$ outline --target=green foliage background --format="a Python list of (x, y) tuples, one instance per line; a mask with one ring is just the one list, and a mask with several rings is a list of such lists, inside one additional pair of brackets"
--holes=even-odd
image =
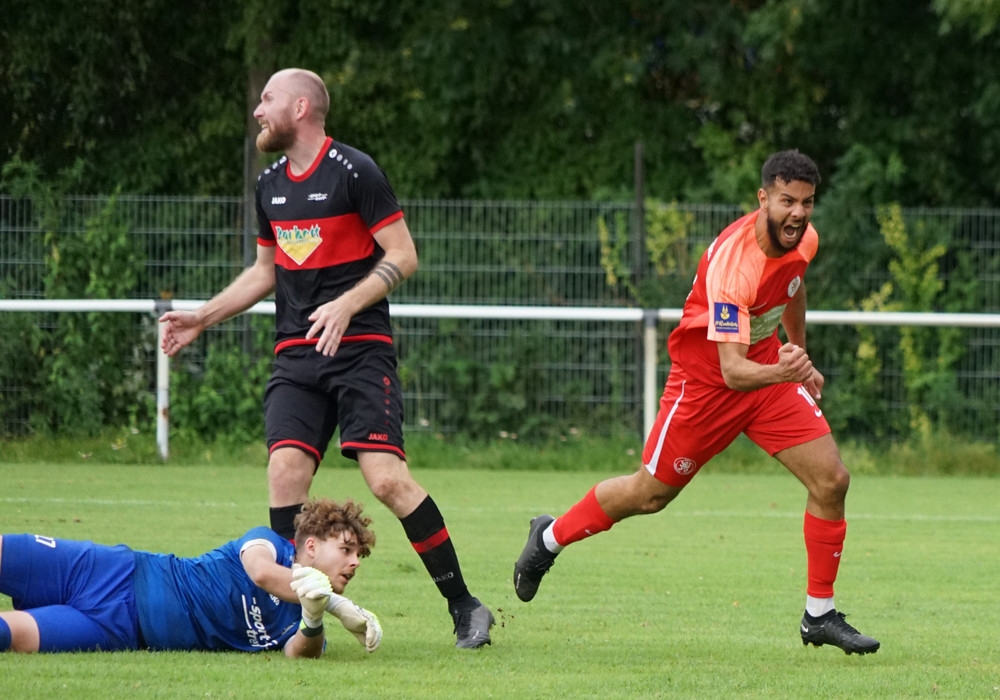
[(567, 0), (459, 0), (431, 4), (414, 0), (251, 0), (241, 3), (201, 3), (182, 8), (166, 0), (140, 0), (133, 3), (5, 0), (0, 50), (0, 159), (35, 164), (46, 181), (71, 180), (76, 193), (233, 194), (242, 191), (244, 154), (257, 126), (249, 116), (267, 77), (275, 68), (298, 65), (320, 72), (331, 89), (330, 133), (371, 153), (388, 170), (401, 197), (628, 199), (631, 192), (633, 145), (645, 143), (648, 191), (666, 200), (740, 202), (752, 197), (762, 157), (777, 148), (798, 147), (814, 157), (834, 189), (851, 188), (854, 205), (996, 206), (1000, 183), (1000, 102), (998, 0), (893, 0), (878, 3), (829, 0), (730, 1), (648, 0), (608, 3)]
[[(635, 143), (643, 143), (645, 255), (638, 266), (632, 256), (637, 228), (626, 208), (611, 208), (588, 232), (599, 247), (608, 305), (678, 307), (708, 232), (699, 230), (683, 205), (712, 202), (752, 206), (762, 159), (777, 148), (797, 147), (815, 157), (824, 176), (816, 218), (824, 244), (808, 280), (813, 309), (994, 311), (977, 281), (985, 274), (957, 230), (901, 213), (901, 207), (997, 207), (1000, 188), (1000, 0), (863, 3), (816, 0), (745, 2), (502, 0), (425, 3), (412, 0), (259, 0), (178, 8), (164, 0), (131, 3), (5, 0), (0, 45), (0, 151), (4, 166), (0, 193), (30, 200), (43, 237), (41, 289), (17, 289), (14, 279), (0, 279), (0, 295), (50, 298), (117, 298), (137, 295), (204, 294), (204, 272), (196, 267), (151, 271), (145, 257), (242, 260), (238, 249), (138, 248), (121, 198), (134, 195), (237, 195), (258, 167), (251, 113), (265, 79), (277, 68), (298, 64), (321, 73), (332, 93), (329, 133), (372, 154), (389, 174), (400, 197), (634, 202)], [(825, 410), (836, 432), (878, 431), (873, 438), (919, 437), (979, 424), (979, 434), (997, 435), (996, 398), (987, 386), (959, 386), (959, 372), (998, 372), (997, 360), (969, 355), (967, 331), (956, 329), (843, 329), (811, 328), (810, 350), (819, 365), (840, 371)], [(30, 316), (0, 315), (0, 381), (20, 388), (0, 396), (5, 411), (29, 412), (31, 432), (91, 434), (148, 424), (153, 410), (147, 377), (150, 333), (133, 331), (148, 320), (118, 314)], [(558, 423), (538, 393), (536, 358), (545, 353), (618, 366), (625, 358), (594, 358), (539, 331), (512, 336), (492, 361), (471, 358), (461, 339), (476, 327), (442, 320), (434, 342), (412, 352), (400, 369), (411, 393), (431, 386), (450, 392), (444, 415), (456, 430), (479, 439), (503, 430), (552, 438), (574, 425), (633, 427), (628, 417), (582, 408)], [(252, 438), (260, 433), (259, 392), (270, 354), (266, 322), (242, 322), (242, 342), (203, 342), (177, 371), (172, 423), (184, 436)], [(574, 303), (561, 289), (545, 289), (528, 274), (511, 275), (495, 291), (497, 303), (515, 303), (529, 292), (554, 303)], [(906, 409), (888, 405), (883, 368), (889, 355), (901, 362)], [(485, 254), (515, 261), (520, 273), (532, 266), (500, 235)], [(63, 204), (69, 194), (106, 194), (82, 215)], [(891, 279), (874, 294), (861, 281), (887, 271)], [(560, 388), (568, 405), (589, 388), (569, 384)], [(82, 233), (66, 234), (70, 216), (83, 216)], [(441, 278), (434, 300), (456, 301)], [(877, 236), (865, 220), (880, 211)]]
[[(439, 319), (400, 334), (400, 374), (409, 400), (407, 420), (411, 430), (429, 429), (483, 441), (505, 434), (536, 441), (559, 439), (573, 429), (600, 435), (630, 434), (638, 428), (633, 331), (592, 324), (570, 329), (553, 321), (508, 328), (487, 320)], [(823, 408), (836, 434), (877, 441), (914, 438), (925, 442), (943, 434), (987, 439), (998, 433), (996, 382), (980, 380), (1000, 372), (997, 357), (981, 351), (969, 329), (817, 326), (810, 328), (810, 355), (829, 377)], [(40, 314), (0, 313), (0, 408), (5, 416), (30, 416), (10, 434), (95, 435), (109, 429), (144, 429), (154, 422), (155, 319), (141, 314)], [(480, 280), (486, 295), (474, 301), (502, 305), (547, 302), (654, 308), (677, 306), (689, 288), (695, 262), (716, 231), (677, 204), (648, 199), (645, 206), (645, 260), (636, 268), (630, 245), (636, 236), (624, 207), (596, 215), (578, 239), (551, 238), (530, 221), (517, 222), (512, 230), (530, 232), (527, 243), (504, 237), (485, 239), (474, 260), (497, 273), (497, 282)], [(193, 247), (168, 235), (134, 236), (131, 210), (115, 195), (72, 206), (29, 180), (17, 180), (26, 193), (37, 192), (34, 209), (44, 244), (41, 259), (44, 298), (131, 298), (180, 290), (186, 298), (210, 295), (229, 281), (239, 265), (231, 264), (230, 235)], [(995, 256), (979, 256), (962, 241), (961, 222), (916, 209), (906, 213), (896, 204), (876, 209), (875, 234), (863, 256), (846, 249), (836, 234), (827, 238), (834, 250), (820, 256), (808, 278), (812, 307), (893, 311), (983, 311), (983, 272), (997, 267)], [(272, 318), (244, 315), (210, 330), (172, 363), (171, 428), (180, 439), (253, 441), (262, 435), (261, 393), (270, 369)], [(456, 273), (428, 271), (412, 284), (416, 300), (432, 303), (463, 303)], [(596, 302), (569, 297), (575, 284), (564, 268), (604, 277), (591, 291)], [(436, 248), (465, 246), (459, 224), (434, 234), (424, 251), (432, 258)], [(547, 246), (544, 275), (524, 253), (540, 242)], [(816, 214), (821, 231), (837, 204), (836, 199)], [(884, 284), (866, 293), (856, 280), (886, 278)], [(422, 423), (427, 400), (433, 401), (434, 426)], [(542, 214), (560, 231), (558, 208)], [(662, 343), (658, 366), (665, 371), (670, 362)], [(559, 367), (591, 369), (586, 375), (559, 371)], [(8, 284), (5, 293), (15, 297), (26, 292)], [(175, 207), (174, 218), (185, 219), (185, 207)], [(210, 268), (200, 263), (213, 259), (226, 264)], [(580, 342), (601, 333), (601, 343)], [(173, 264), (174, 257), (197, 264)], [(161, 262), (146, 264), (149, 253)]]

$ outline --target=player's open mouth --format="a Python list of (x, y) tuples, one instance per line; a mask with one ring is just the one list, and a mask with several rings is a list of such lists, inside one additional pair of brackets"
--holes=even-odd
[(783, 237), (790, 241), (794, 241), (798, 239), (801, 229), (801, 225), (793, 226), (790, 225), (783, 228)]

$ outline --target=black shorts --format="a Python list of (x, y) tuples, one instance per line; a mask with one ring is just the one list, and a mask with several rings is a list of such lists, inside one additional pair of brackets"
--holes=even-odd
[(374, 341), (343, 342), (331, 358), (316, 352), (314, 345), (292, 346), (281, 350), (275, 359), (272, 375), (267, 385), (264, 399), (265, 431), (269, 453), (280, 447), (296, 446), (315, 457), (318, 467), (336, 430), (340, 429), (340, 449), (344, 456), (355, 460), (359, 451), (393, 452), (405, 460), (402, 428), (403, 416), (403, 399), (398, 377), (395, 350), (391, 344)]

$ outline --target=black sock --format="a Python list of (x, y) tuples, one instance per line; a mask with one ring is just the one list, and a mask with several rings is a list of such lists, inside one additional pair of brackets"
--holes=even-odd
[(408, 539), (420, 557), (432, 579), (443, 596), (448, 599), (451, 606), (459, 605), (471, 598), (463, 578), (454, 546), (448, 533), (441, 513), (431, 497), (427, 496), (413, 512), (400, 520)]
[(294, 540), (295, 533), (294, 518), (301, 512), (303, 504), (295, 504), (295, 505), (280, 507), (271, 507), (269, 511), (271, 528), (280, 536), (291, 541)]

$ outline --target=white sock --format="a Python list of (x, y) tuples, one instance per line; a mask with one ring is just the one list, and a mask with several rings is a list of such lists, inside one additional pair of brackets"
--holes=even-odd
[(811, 616), (815, 618), (819, 617), (835, 609), (834, 598), (817, 598), (807, 595), (806, 608), (806, 612)]
[(553, 521), (543, 532), (543, 543), (547, 550), (555, 554), (561, 552), (564, 547), (557, 542), (553, 533), (553, 528), (555, 521)]

